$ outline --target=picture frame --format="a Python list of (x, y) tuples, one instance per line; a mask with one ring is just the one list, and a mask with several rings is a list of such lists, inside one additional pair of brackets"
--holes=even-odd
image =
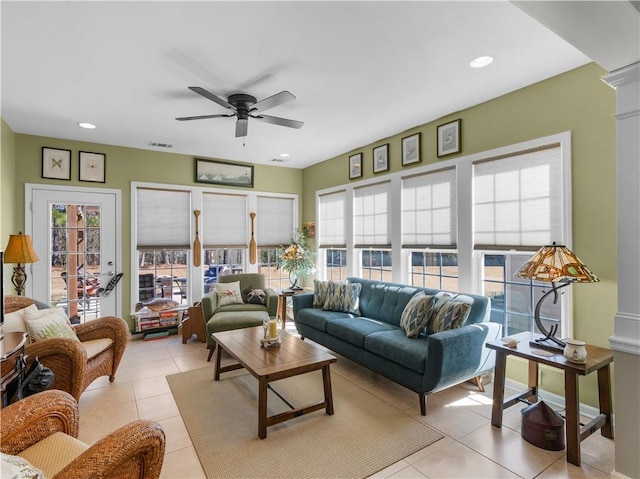
[(402, 166), (420, 162), (421, 160), (420, 152), (421, 134), (419, 131), (418, 133), (402, 138)]
[(437, 156), (440, 157), (461, 152), (461, 118), (453, 121), (437, 126)]
[(254, 176), (254, 166), (243, 164), (201, 159), (195, 158), (194, 164), (195, 176), (195, 182), (200, 183), (215, 184), (238, 187), (244, 187), (253, 188)]
[(42, 147), (42, 178), (67, 180), (71, 180), (71, 150), (46, 147)]
[(106, 179), (105, 177), (106, 155), (101, 153), (88, 152), (84, 151), (79, 151), (79, 181), (105, 183)]
[(373, 148), (373, 172), (378, 173), (389, 170), (388, 151), (389, 153), (389, 143)]
[(362, 164), (363, 156), (361, 152), (356, 154), (349, 156), (349, 179), (361, 178), (363, 175), (362, 168)]

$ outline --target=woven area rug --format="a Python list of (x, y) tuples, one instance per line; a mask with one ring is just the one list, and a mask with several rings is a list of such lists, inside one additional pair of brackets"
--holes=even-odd
[[(330, 416), (321, 410), (269, 427), (265, 440), (258, 439), (257, 394), (257, 380), (244, 370), (224, 374), (218, 382), (213, 381), (213, 368), (203, 368), (166, 377), (207, 478), (297, 478), (364, 478), (392, 464), (442, 438), (441, 434), (373, 395), (354, 383), (332, 371), (332, 384), (335, 414)], [(322, 401), (323, 395), (321, 371), (317, 371), (272, 383), (273, 388), (291, 404), (297, 407)], [(268, 415), (286, 411), (288, 407), (274, 392), (269, 391)]]

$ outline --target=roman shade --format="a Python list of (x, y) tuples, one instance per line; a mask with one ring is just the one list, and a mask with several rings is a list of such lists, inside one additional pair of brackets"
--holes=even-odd
[(256, 241), (259, 247), (264, 248), (276, 247), (287, 244), (291, 241), (291, 236), (294, 231), (294, 199), (290, 198), (263, 196), (257, 196), (257, 212), (256, 220), (257, 228)]
[(153, 249), (189, 248), (190, 242), (191, 220), (190, 191), (147, 188), (138, 188), (136, 202), (136, 222), (137, 244), (138, 249), (148, 248)]
[(346, 248), (346, 240), (345, 236), (346, 218), (345, 212), (346, 200), (346, 193), (345, 190), (319, 196), (318, 232), (320, 248)]
[(248, 248), (247, 231), (248, 212), (246, 195), (211, 193), (203, 193), (202, 228), (202, 239), (205, 249), (224, 248)]
[(354, 189), (354, 213), (355, 247), (360, 248), (374, 247), (381, 248), (391, 248), (389, 231), (390, 191), (390, 182), (384, 182), (361, 187)]

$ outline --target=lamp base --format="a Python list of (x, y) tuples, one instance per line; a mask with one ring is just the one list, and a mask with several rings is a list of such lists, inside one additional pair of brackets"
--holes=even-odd
[(555, 343), (550, 340), (545, 340), (544, 338), (540, 338), (540, 340), (531, 340), (529, 344), (532, 347), (542, 349), (561, 354), (564, 352), (564, 348)]

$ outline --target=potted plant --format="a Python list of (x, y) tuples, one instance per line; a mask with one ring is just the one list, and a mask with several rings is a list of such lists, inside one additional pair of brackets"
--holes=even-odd
[(289, 273), (289, 278), (291, 285), (289, 289), (294, 290), (301, 290), (302, 288), (297, 282), (303, 282), (307, 277), (315, 272), (315, 263), (313, 259), (313, 254), (307, 246), (306, 237), (300, 232), (296, 231), (292, 234), (289, 246), (279, 246), (280, 267)]

